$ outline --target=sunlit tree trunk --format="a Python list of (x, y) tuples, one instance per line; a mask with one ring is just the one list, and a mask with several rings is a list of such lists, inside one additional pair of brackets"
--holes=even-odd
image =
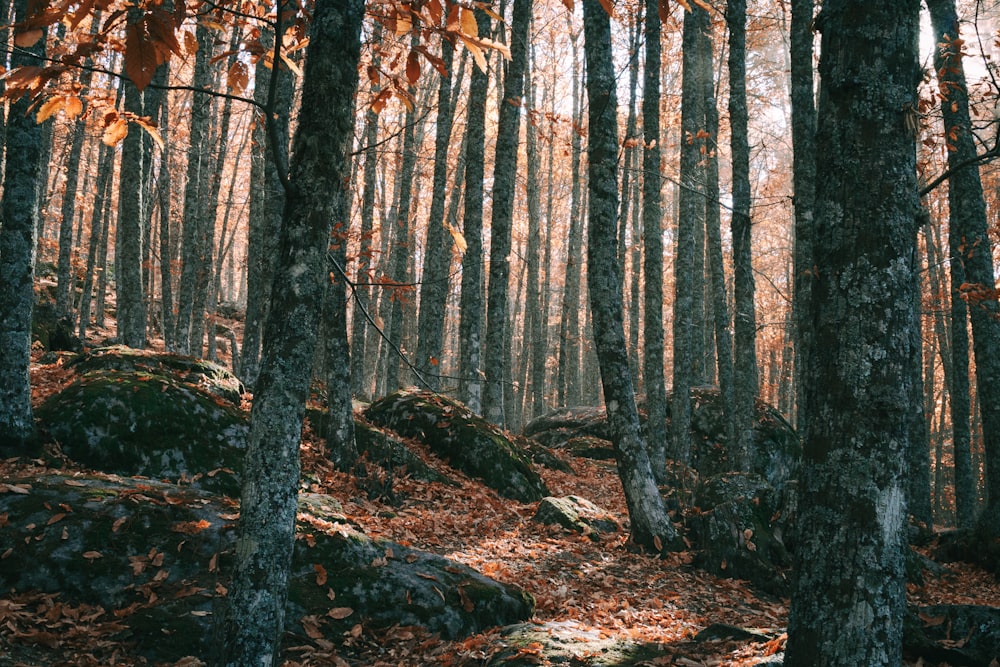
[[(964, 274), (963, 282), (974, 286), (971, 290), (953, 282), (953, 302), (967, 298), (972, 328), (976, 378), (976, 392), (980, 406), (985, 455), (987, 501), (978, 525), (990, 539), (1000, 536), (1000, 354), (1000, 306), (994, 293), (996, 282), (981, 180), (977, 165), (961, 166), (977, 155), (969, 113), (968, 94), (962, 60), (959, 27), (954, 0), (930, 0), (927, 4), (930, 11), (938, 49), (935, 56), (935, 66), (938, 73), (942, 113), (950, 150), (948, 156), (949, 167), (955, 170), (949, 178), (949, 237), (952, 250), (951, 265), (953, 272), (959, 263)], [(957, 327), (965, 322), (964, 317), (953, 324), (953, 348), (958, 346)], [(953, 403), (960, 397), (952, 390)], [(987, 291), (977, 295), (977, 288)], [(953, 368), (958, 371), (957, 358)]]
[[(31, 341), (31, 325), (34, 300), (33, 290), (37, 202), (40, 180), (43, 176), (41, 129), (30, 112), (31, 99), (25, 96), (10, 105), (10, 113), (6, 127), (5, 150), (8, 158), (4, 173), (2, 198), (0, 205), (0, 325), (0, 448), (23, 453), (33, 437), (34, 430), (29, 373)], [(14, 50), (10, 62), (11, 68), (39, 66), (45, 55), (45, 34), (33, 44)], [(14, 17), (17, 22), (28, 18), (28, 0), (14, 0)]]
[(349, 148), (353, 132), (353, 100), (357, 85), (363, 2), (347, 0), (317, 0), (314, 6), (299, 115), (282, 224), (272, 308), (267, 322), (262, 360), (252, 412), (242, 491), (234, 574), (229, 590), (228, 605), (218, 636), (224, 638), (221, 664), (235, 667), (278, 664), (292, 552), (299, 480), (299, 444), (324, 287), (327, 279), (325, 260), (332, 224), (337, 214), (337, 197), (344, 197)]
[(906, 456), (911, 422), (914, 304), (917, 276), (915, 223), (919, 208), (916, 180), (916, 130), (905, 110), (917, 103), (919, 14), (919, 0), (827, 0), (816, 24), (822, 35), (821, 80), (817, 136), (817, 174), (814, 261), (819, 268), (813, 284), (811, 322), (817, 350), (806, 377), (811, 424), (804, 445), (800, 490), (793, 586), (785, 664), (817, 667), (897, 667), (901, 662), (905, 590)]
[(616, 81), (611, 49), (610, 20), (599, 0), (584, 0), (584, 22), (589, 120), (588, 165), (590, 190), (588, 224), (588, 288), (594, 335), (608, 421), (631, 523), (631, 540), (636, 544), (657, 552), (677, 546), (678, 539), (654, 479), (645, 443), (641, 433), (624, 337), (622, 290), (616, 243), (616, 220), (618, 213), (617, 157), (618, 153)]
[(503, 83), (503, 96), (499, 111), (494, 168), (494, 181), (491, 223), (491, 236), (484, 365), (486, 380), (483, 399), (484, 416), (495, 424), (504, 425), (506, 419), (504, 403), (504, 374), (509, 373), (510, 355), (507, 321), (509, 269), (515, 188), (517, 168), (520, 120), (531, 16), (532, 0), (513, 0), (510, 40), (511, 59), (508, 63)]
[(663, 280), (663, 219), (662, 207), (660, 107), (661, 32), (662, 28), (659, 16), (659, 0), (647, 0), (645, 20), (645, 64), (643, 90), (643, 180), (642, 203), (644, 262), (644, 321), (643, 376), (647, 399), (648, 425), (648, 441), (652, 471), (660, 484), (666, 481), (666, 464), (668, 434), (664, 369)]

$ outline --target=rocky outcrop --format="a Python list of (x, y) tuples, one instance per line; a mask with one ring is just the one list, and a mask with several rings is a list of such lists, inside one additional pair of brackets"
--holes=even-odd
[(393, 430), (404, 438), (418, 438), (451, 466), (481, 481), (502, 496), (523, 502), (534, 502), (549, 494), (544, 483), (532, 466), (528, 458), (501, 429), (473, 413), (460, 403), (447, 397), (430, 392), (414, 390), (401, 390), (374, 403), (365, 410), (364, 417), (373, 424)]
[[(139, 652), (154, 661), (172, 661), (186, 655), (210, 656), (213, 618), (225, 603), (225, 586), (231, 571), (238, 509), (234, 502), (187, 487), (109, 475), (49, 475), (5, 481), (0, 487), (0, 553), (4, 557), (0, 583), (6, 590), (57, 592), (65, 603), (86, 602), (121, 611), (122, 639), (133, 639)], [(532, 597), (520, 589), (497, 582), (455, 561), (390, 542), (368, 538), (339, 514), (338, 504), (324, 495), (302, 494), (287, 608), (288, 630), (337, 642), (357, 623), (373, 626), (420, 625), (449, 639), (528, 619), (534, 610)]]

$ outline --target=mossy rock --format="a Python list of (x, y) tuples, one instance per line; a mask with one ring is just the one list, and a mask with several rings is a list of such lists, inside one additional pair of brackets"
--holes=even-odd
[(787, 595), (791, 560), (784, 538), (786, 525), (782, 518), (781, 499), (760, 475), (741, 473), (725, 473), (702, 479), (695, 491), (695, 506), (687, 514), (687, 524), (698, 550), (695, 564), (718, 576), (747, 580), (762, 590), (777, 595)]
[[(566, 449), (578, 456), (601, 459), (613, 458), (613, 450), (609, 449), (611, 437), (604, 407), (572, 407), (550, 412), (531, 421), (525, 427), (525, 435), (549, 447)], [(771, 486), (780, 491), (787, 481), (796, 477), (801, 454), (801, 445), (794, 430), (776, 409), (759, 400), (755, 405), (753, 436), (754, 445), (752, 471), (764, 477)], [(723, 415), (721, 397), (718, 389), (711, 387), (699, 387), (691, 389), (692, 409), (691, 435), (692, 439), (691, 465), (704, 478), (737, 469), (730, 450), (726, 425)], [(645, 433), (647, 417), (644, 401), (639, 400), (639, 415)], [(671, 398), (667, 396), (668, 421)]]
[(600, 534), (617, 532), (621, 529), (613, 516), (587, 499), (571, 495), (563, 497), (546, 497), (541, 500), (533, 520), (546, 524), (557, 524), (569, 529), (589, 536), (593, 539), (600, 539)]
[(501, 429), (473, 413), (460, 403), (447, 397), (430, 392), (415, 390), (401, 390), (372, 404), (364, 413), (366, 419), (376, 425), (391, 429), (402, 436), (420, 439), (436, 454), (444, 459), (452, 466), (481, 481), (502, 496), (523, 502), (534, 502), (549, 494), (544, 484), (526, 456)]
[(183, 355), (150, 351), (118, 345), (94, 349), (69, 362), (66, 366), (81, 374), (97, 371), (138, 371), (156, 375), (170, 376), (180, 382), (196, 386), (237, 406), (241, 404), (245, 388), (241, 381), (227, 369), (211, 361)]
[(574, 667), (638, 667), (657, 664), (675, 664), (669, 661), (671, 656), (662, 643), (646, 642), (635, 642), (576, 621), (571, 620), (521, 624), (505, 627), (495, 641), (497, 648), (491, 654), (484, 664), (493, 667), (532, 667), (539, 664), (566, 665)]
[[(224, 592), (232, 569), (238, 509), (234, 501), (186, 487), (152, 481), (95, 474), (86, 476), (50, 475), (5, 481), (17, 491), (0, 494), (0, 515), (6, 519), (0, 534), (0, 553), (6, 555), (0, 573), (0, 584), (5, 590), (59, 592), (61, 602), (98, 604), (110, 611), (121, 609), (122, 639), (134, 641), (139, 653), (153, 661), (174, 661), (186, 655), (211, 656), (213, 619), (225, 606)], [(491, 579), (462, 564), (387, 541), (371, 539), (344, 521), (336, 502), (313, 493), (300, 496), (299, 516), (286, 611), (288, 631), (301, 644), (303, 618), (312, 616), (327, 641), (337, 644), (355, 623), (371, 626), (420, 625), (448, 639), (530, 619), (535, 601), (521, 589)]]
[(45, 401), (36, 412), (41, 425), (71, 459), (96, 470), (127, 475), (143, 475), (158, 479), (187, 480), (204, 489), (229, 495), (239, 495), (238, 478), (248, 431), (247, 415), (217, 397), (167, 375), (152, 374), (144, 371), (109, 371), (89, 372)]

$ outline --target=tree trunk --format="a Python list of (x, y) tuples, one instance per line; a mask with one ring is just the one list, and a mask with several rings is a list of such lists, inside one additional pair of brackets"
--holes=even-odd
[(451, 253), (451, 244), (445, 235), (445, 211), (448, 169), (448, 157), (453, 117), (451, 85), (454, 79), (453, 64), (454, 46), (447, 40), (441, 39), (441, 58), (445, 72), (440, 78), (438, 94), (432, 195), (423, 254), (418, 321), (418, 334), (415, 366), (433, 390), (439, 390), (441, 377), (440, 366), (443, 350), (444, 325)]
[(339, 197), (343, 197), (353, 122), (353, 100), (357, 85), (363, 3), (358, 1), (316, 0), (304, 73), (302, 97), (284, 209), (272, 307), (266, 329), (261, 369), (256, 388), (245, 465), (234, 574), (220, 636), (224, 638), (222, 664), (235, 667), (278, 664), (293, 544), (299, 476), (299, 444), (326, 275), (326, 251)]
[[(963, 283), (958, 284), (960, 292), (953, 292), (953, 300), (967, 300), (972, 327), (976, 375), (976, 390), (981, 410), (986, 470), (987, 501), (978, 525), (990, 539), (1000, 537), (1000, 357), (995, 353), (1000, 345), (1000, 311), (995, 292), (996, 285), (990, 239), (987, 232), (986, 208), (978, 166), (958, 167), (976, 155), (975, 138), (972, 133), (958, 22), (954, 0), (929, 0), (928, 4), (938, 47), (935, 57), (935, 67), (938, 72), (942, 114), (949, 146), (949, 167), (954, 170), (949, 178), (950, 242), (952, 249), (952, 271), (959, 262), (964, 273)], [(953, 329), (953, 348), (960, 341), (954, 340), (955, 323)], [(959, 397), (953, 392), (953, 405)]]
[(99, 271), (103, 274), (104, 268), (98, 261), (101, 241), (107, 234), (104, 224), (105, 220), (104, 210), (110, 193), (113, 179), (114, 159), (114, 152), (112, 148), (102, 143), (100, 147), (97, 165), (97, 176), (91, 216), (87, 261), (79, 309), (78, 337), (85, 341), (87, 329), (90, 325), (95, 274)]
[(814, 260), (818, 270), (814, 282), (811, 324), (819, 354), (811, 362), (807, 382), (810, 424), (804, 447), (796, 545), (786, 664), (822, 667), (898, 666), (901, 659), (905, 587), (906, 457), (911, 421), (914, 306), (916, 283), (915, 222), (919, 207), (916, 182), (915, 130), (905, 109), (917, 103), (919, 12), (918, 0), (828, 0), (816, 22), (822, 35), (821, 84), (817, 138), (817, 181)]
[(645, 443), (642, 438), (625, 344), (621, 279), (616, 253), (616, 220), (618, 212), (617, 156), (618, 152), (616, 82), (611, 47), (610, 20), (599, 0), (584, 0), (584, 22), (589, 118), (588, 163), (590, 193), (588, 223), (588, 287), (594, 334), (608, 420), (630, 518), (632, 543), (657, 552), (676, 547), (678, 539), (654, 479)]
[(503, 426), (506, 422), (504, 399), (504, 375), (509, 372), (510, 352), (507, 328), (509, 267), (515, 186), (517, 175), (519, 129), (532, 7), (532, 0), (514, 0), (510, 36), (511, 57), (504, 77), (502, 103), (499, 110), (494, 168), (494, 181), (491, 223), (491, 236), (484, 365), (486, 380), (484, 387), (483, 404), (484, 416), (493, 423)]
[[(263, 57), (256, 64), (254, 99), (268, 107), (254, 123), (250, 178), (251, 184), (247, 247), (247, 300), (243, 348), (240, 366), (240, 377), (249, 388), (254, 386), (259, 369), (262, 331), (269, 312), (278, 234), (284, 198), (279, 167), (285, 168), (289, 131), (289, 115), (294, 89), (293, 77), (287, 69), (277, 64), (268, 68)], [(263, 48), (274, 49), (274, 34), (270, 29), (263, 29), (260, 40)]]
[[(42, 130), (30, 112), (32, 100), (26, 96), (11, 104), (4, 143), (7, 156), (17, 156), (6, 161), (0, 213), (0, 291), (0, 367), (0, 448), (24, 454), (34, 432), (29, 374), (32, 315), (34, 302), (33, 275), (36, 241), (36, 203), (42, 171)], [(39, 66), (45, 55), (45, 38), (43, 34), (34, 44), (14, 50), (10, 63), (11, 68)], [(29, 18), (27, 0), (14, 0), (14, 21), (21, 21)]]
[(814, 102), (813, 45), (814, 36), (813, 27), (814, 0), (791, 0), (790, 57), (790, 97), (792, 113), (794, 216), (793, 281), (794, 361), (795, 409), (794, 422), (802, 439), (808, 435), (809, 406), (805, 380), (814, 345), (810, 321), (812, 284), (816, 270), (812, 256), (816, 167), (816, 120)]
[(702, 316), (695, 296), (702, 291), (702, 274), (696, 273), (697, 235), (704, 229), (701, 223), (705, 212), (703, 159), (704, 139), (699, 137), (699, 132), (704, 130), (704, 90), (700, 75), (701, 37), (708, 24), (707, 12), (702, 7), (693, 7), (693, 11), (685, 13), (683, 33), (682, 99), (679, 213), (675, 267), (675, 289), (673, 331), (673, 390), (671, 408), (673, 455), (676, 460), (685, 464), (689, 463), (691, 450), (690, 431), (691, 414), (690, 389), (695, 380), (695, 365), (701, 349), (701, 329), (696, 320)]
[(659, 15), (659, 0), (646, 0), (645, 29), (645, 64), (643, 90), (643, 180), (642, 203), (644, 262), (644, 321), (643, 377), (647, 397), (649, 457), (656, 480), (665, 484), (668, 434), (664, 369), (663, 284), (663, 252), (661, 159), (660, 104), (661, 34), (662, 28)]
[(738, 465), (744, 470), (749, 470), (753, 443), (754, 406), (758, 393), (758, 374), (756, 352), (755, 286), (752, 263), (751, 221), (750, 212), (752, 203), (749, 167), (748, 116), (746, 94), (746, 0), (728, 0), (726, 17), (729, 30), (729, 108), (733, 181), (733, 209), (731, 221), (731, 231), (733, 242), (734, 336), (734, 406), (733, 421)]

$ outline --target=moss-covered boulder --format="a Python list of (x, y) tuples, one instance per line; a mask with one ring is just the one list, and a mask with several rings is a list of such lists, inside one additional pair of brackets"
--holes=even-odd
[(160, 374), (137, 370), (97, 370), (86, 373), (62, 390), (48, 398), (35, 412), (41, 425), (71, 459), (96, 470), (127, 475), (143, 475), (158, 479), (189, 481), (200, 488), (230, 495), (239, 494), (238, 479), (248, 428), (246, 415), (227, 402), (168, 374)]
[(65, 365), (82, 375), (96, 371), (137, 371), (155, 375), (167, 376), (183, 383), (195, 386), (215, 396), (222, 398), (236, 406), (240, 406), (245, 389), (241, 381), (227, 369), (211, 361), (183, 355), (136, 349), (119, 345), (93, 349), (69, 362)]
[[(602, 459), (613, 458), (605, 409), (596, 407), (575, 407), (561, 409), (536, 418), (525, 426), (525, 435), (547, 446), (568, 450), (576, 455)], [(753, 434), (754, 440), (752, 471), (765, 478), (771, 486), (780, 491), (788, 480), (795, 478), (801, 454), (801, 447), (796, 433), (778, 411), (759, 400), (756, 405)], [(692, 388), (692, 455), (691, 466), (704, 478), (736, 469), (729, 443), (719, 390), (709, 387)], [(646, 415), (644, 401), (639, 400), (640, 418), (645, 431)], [(668, 420), (670, 400), (668, 395)]]
[(401, 390), (374, 403), (365, 410), (364, 417), (373, 424), (391, 429), (403, 437), (420, 439), (436, 454), (444, 459), (452, 466), (481, 481), (498, 492), (501, 496), (524, 502), (536, 501), (549, 494), (544, 483), (531, 465), (526, 455), (499, 428), (473, 413), (457, 401), (431, 392), (415, 390)]
[(686, 512), (686, 522), (698, 552), (696, 563), (704, 569), (719, 576), (748, 580), (762, 590), (779, 595), (787, 595), (788, 577), (791, 560), (784, 538), (786, 530), (781, 499), (761, 476), (742, 473), (725, 473), (702, 479), (694, 493), (694, 506)]
[(609, 513), (588, 500), (574, 495), (562, 497), (546, 497), (541, 500), (533, 520), (549, 525), (560, 525), (568, 529), (588, 535), (593, 539), (600, 539), (600, 534), (617, 532), (621, 529), (616, 519)]
[[(186, 487), (151, 481), (96, 474), (86, 476), (48, 475), (6, 481), (0, 491), (0, 552), (4, 556), (0, 584), (5, 590), (59, 592), (61, 602), (97, 604), (121, 617), (122, 637), (134, 641), (139, 652), (154, 661), (174, 661), (185, 655), (210, 656), (213, 618), (224, 607), (226, 586), (231, 569), (238, 509), (234, 501)], [(456, 562), (387, 541), (371, 539), (346, 522), (335, 502), (314, 494), (301, 496), (286, 618), (296, 644), (308, 636), (337, 644), (356, 623), (371, 626), (420, 625), (447, 638), (461, 637), (490, 627), (527, 620), (534, 610), (531, 596), (516, 587), (502, 584)]]

